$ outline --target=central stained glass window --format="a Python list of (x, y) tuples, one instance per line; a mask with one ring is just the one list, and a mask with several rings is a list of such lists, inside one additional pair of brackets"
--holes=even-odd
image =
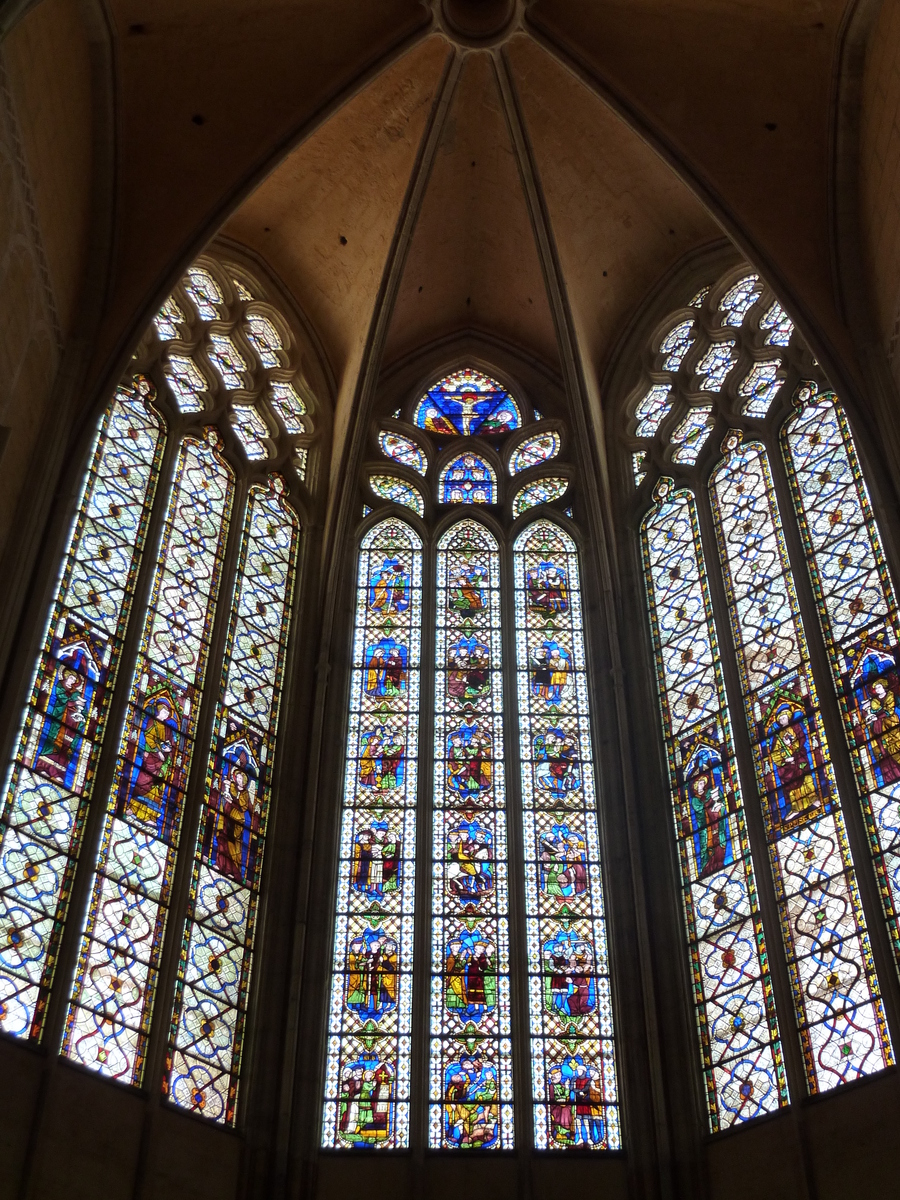
[[(425, 1147), (485, 1153), (532, 1145), (543, 1150), (617, 1151), (622, 1143), (603, 894), (578, 550), (558, 504), (569, 482), (551, 475), (528, 484), (529, 506), (507, 506), (505, 522), (473, 510), (441, 524), (423, 542), (403, 516), (402, 497), (379, 493), (386, 506), (365, 515), (358, 559), (356, 622), (350, 695), (322, 1145), (402, 1149), (415, 1145), (416, 1111), (424, 1117)], [(398, 444), (418, 450), (415, 463), (441, 504), (502, 505), (505, 484), (471, 437), (511, 433), (521, 422), (524, 405), (485, 376), (466, 369), (444, 378), (411, 407), (416, 436), (378, 433), (381, 454), (398, 462)], [(526, 442), (531, 470), (558, 453), (562, 439), (555, 433)], [(416, 979), (429, 996), (427, 1029), (418, 1025), (411, 1000)], [(431, 866), (413, 901), (416, 843), (426, 846)], [(443, 468), (436, 467), (428, 435), (451, 439)], [(509, 914), (518, 904), (526, 926), (514, 937)], [(427, 1040), (427, 1061), (417, 1075), (414, 1047)], [(498, 449), (501, 462), (524, 449), (510, 440)], [(435, 666), (419, 682), (420, 646)], [(426, 752), (432, 766), (428, 777), (416, 769)], [(510, 497), (522, 496), (513, 470)], [(371, 496), (371, 472), (360, 478)], [(516, 1112), (533, 1114), (517, 1127)]]

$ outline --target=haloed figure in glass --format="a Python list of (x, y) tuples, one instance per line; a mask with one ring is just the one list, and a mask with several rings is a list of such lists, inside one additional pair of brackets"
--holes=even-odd
[(558, 1065), (550, 1065), (547, 1073), (552, 1144), (559, 1147), (580, 1146), (588, 1147), (602, 1145), (604, 1137), (602, 1072), (599, 1067), (585, 1062), (582, 1055), (574, 1054)]
[(355, 893), (374, 900), (380, 900), (398, 890), (401, 853), (401, 838), (390, 829), (387, 820), (373, 820), (356, 835), (353, 852), (351, 885)]
[(258, 747), (259, 737), (230, 723), (218, 749), (210, 792), (208, 823), (204, 848), (205, 857), (218, 873), (239, 883), (248, 883), (253, 878), (256, 854), (256, 845), (261, 819), (261, 807), (258, 797), (259, 772)]
[(338, 1127), (342, 1140), (355, 1145), (377, 1145), (388, 1140), (391, 1130), (393, 1078), (389, 1064), (380, 1061), (377, 1053), (368, 1052), (343, 1067), (340, 1085)]
[(824, 807), (819, 778), (822, 756), (816, 735), (802, 701), (794, 695), (778, 693), (769, 707), (765, 722), (765, 739), (767, 762), (767, 783), (774, 802), (772, 815), (777, 824), (791, 824), (806, 820), (813, 811)]
[(394, 557), (384, 559), (382, 567), (374, 572), (370, 582), (368, 596), (368, 606), (370, 610), (384, 614), (404, 612), (410, 605), (410, 577), (408, 568), (401, 559)]
[(486, 1062), (477, 1049), (448, 1065), (444, 1073), (444, 1092), (446, 1104), (444, 1110), (445, 1136), (448, 1146), (460, 1148), (489, 1148), (497, 1142), (499, 1118), (497, 1071), (493, 1065)]
[(900, 781), (900, 714), (898, 702), (900, 687), (895, 656), (882, 645), (866, 643), (854, 656), (855, 669), (851, 671), (852, 702), (851, 707), (852, 729), (857, 745), (867, 748), (874, 785), (883, 788), (891, 788)]
[(550, 561), (541, 561), (536, 568), (528, 570), (526, 580), (526, 591), (529, 607), (538, 614), (547, 615), (567, 613), (569, 606), (567, 573), (564, 568)]
[(157, 836), (167, 838), (172, 832), (184, 783), (184, 773), (181, 763), (183, 748), (182, 726), (186, 721), (184, 705), (189, 702), (187, 696), (176, 692), (175, 688), (164, 688), (150, 693), (145, 703), (137, 729), (132, 729), (128, 739), (127, 754), (129, 765), (123, 774), (120, 808), (121, 814), (153, 829)]
[(734, 808), (733, 790), (730, 782), (724, 774), (721, 754), (716, 747), (700, 742), (690, 751), (684, 773), (686, 797), (683, 819), (684, 834), (692, 838), (699, 877), (712, 875), (733, 861), (731, 834), (728, 815)]

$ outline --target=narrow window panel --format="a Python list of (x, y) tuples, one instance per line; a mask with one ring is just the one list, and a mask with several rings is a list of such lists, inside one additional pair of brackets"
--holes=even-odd
[(415, 511), (419, 517), (424, 517), (424, 501), (417, 489), (405, 481), (395, 476), (379, 474), (371, 474), (369, 478), (369, 484), (375, 494), (387, 501), (401, 505)]
[(434, 434), (488, 437), (509, 432), (521, 426), (521, 416), (518, 406), (513, 398), (500, 383), (477, 371), (467, 368), (450, 374), (431, 387), (418, 403), (414, 416), (415, 425)]
[(208, 383), (192, 359), (182, 355), (170, 354), (164, 365), (164, 369), (169, 387), (175, 398), (178, 409), (181, 413), (201, 412), (204, 408), (204, 397), (208, 390)]
[(189, 911), (180, 958), (167, 1067), (166, 1092), (177, 1105), (221, 1123), (234, 1123), (252, 963), (259, 890), (274, 768), (279, 706), (290, 615), (298, 532), (297, 517), (286, 503), (284, 481), (274, 476), (267, 487), (251, 487), (231, 615), (223, 686), (216, 713), (204, 801), (195, 853)]
[(283, 364), (278, 352), (283, 350), (283, 342), (274, 324), (270, 319), (259, 313), (250, 313), (245, 317), (245, 332), (248, 340), (256, 351), (264, 367), (274, 368)]
[(833, 392), (818, 393), (814, 385), (802, 384), (795, 397), (796, 413), (783, 428), (782, 442), (820, 619), (867, 824), (869, 838), (895, 952), (900, 960), (900, 828), (897, 805), (900, 798), (900, 684), (900, 620), (896, 596), (848, 422)]
[(769, 331), (765, 339), (765, 344), (785, 347), (789, 345), (794, 326), (792, 321), (780, 304), (776, 301), (770, 307), (760, 320), (760, 329)]
[(267, 443), (271, 435), (264, 419), (253, 405), (233, 405), (231, 420), (236, 433), (249, 460), (263, 460), (269, 455), (269, 449)]
[(94, 444), (23, 719), (4, 790), (0, 824), (0, 1030), (17, 1037), (40, 1037), (98, 758), (106, 730), (109, 703), (115, 683), (164, 442), (163, 424), (152, 408), (153, 386), (145, 376), (135, 376), (131, 386), (120, 386), (102, 421)]
[(719, 303), (719, 310), (725, 314), (724, 323), (729, 326), (740, 327), (751, 307), (756, 303), (762, 290), (762, 284), (757, 274), (750, 274), (737, 282), (726, 292)]
[(735, 342), (733, 338), (725, 341), (712, 343), (695, 367), (695, 375), (701, 378), (700, 387), (704, 392), (719, 392), (736, 359)]
[(742, 444), (740, 433), (732, 432), (725, 441), (726, 456), (709, 483), (734, 639), (737, 648), (747, 722), (753, 744), (757, 783), (760, 791), (809, 1088), (819, 1093), (890, 1066), (893, 1056), (834, 775), (765, 451), (760, 443)]
[(437, 561), (437, 599), (432, 928), (431, 1040), (429, 1145), (433, 1148), (492, 1149), (513, 1147), (511, 1032), (503, 720), (502, 657), (499, 584), (500, 558), (496, 541), (482, 525), (470, 520), (455, 524), (439, 542)]
[(295, 447), (292, 454), (292, 461), (295, 469), (300, 479), (305, 482), (308, 466), (308, 449), (304, 447)]
[(376, 524), (362, 539), (358, 565), (356, 613), (338, 878), (333, 977), (330, 1003), (322, 1144), (326, 1147), (406, 1148), (409, 1143), (409, 1118), (417, 762), (420, 672), (422, 555), (420, 538), (402, 521), (391, 519)]
[(441, 471), (438, 489), (441, 504), (492, 504), (497, 502), (497, 479), (494, 470), (483, 458), (471, 452), (467, 452), (451, 460)]
[(220, 376), (226, 388), (232, 390), (244, 388), (243, 376), (247, 369), (247, 363), (234, 344), (233, 340), (227, 335), (214, 333), (210, 335), (209, 357)]
[(699, 290), (689, 302), (689, 307), (701, 308), (711, 289), (710, 286), (705, 286)]
[(654, 505), (642, 524), (642, 546), (681, 873), (686, 929), (690, 951), (696, 1016), (711, 1133), (778, 1109), (789, 1099), (738, 773), (694, 498), (689, 491), (673, 491), (671, 480), (664, 479), (655, 488)]
[(153, 323), (161, 341), (171, 340), (179, 337), (179, 326), (184, 326), (186, 322), (184, 314), (173, 297), (169, 297), (155, 317)]
[(242, 300), (247, 301), (251, 301), (255, 298), (242, 281), (235, 276), (232, 281), (238, 296)]
[(670, 410), (672, 402), (670, 384), (653, 384), (638, 404), (635, 411), (635, 417), (637, 421), (636, 436), (641, 437), (651, 437), (655, 435), (663, 420)]
[(411, 439), (395, 432), (387, 430), (381, 430), (378, 439), (380, 448), (385, 455), (424, 476), (428, 465), (426, 456), (419, 446)]
[(694, 319), (689, 319), (676, 325), (665, 337), (660, 344), (659, 353), (664, 356), (663, 369), (669, 371), (677, 371), (694, 341)]
[(639, 487), (646, 476), (646, 466), (648, 455), (647, 451), (639, 451), (632, 454), (632, 468), (634, 477), (635, 487)]
[(215, 320), (219, 315), (218, 308), (223, 302), (223, 297), (218, 284), (209, 271), (196, 266), (189, 269), (184, 285), (187, 292), (194, 304), (200, 317), (206, 320)]
[(524, 837), (526, 929), (535, 1143), (538, 1149), (612, 1150), (621, 1148), (621, 1138), (609, 963), (602, 885), (578, 557), (572, 538), (550, 521), (538, 520), (519, 535), (514, 546), (516, 637)]
[(180, 446), (162, 537), (110, 794), (63, 1039), (62, 1053), (94, 1071), (127, 1083), (140, 1083), (187, 787), (233, 493), (232, 473), (219, 455), (219, 435), (209, 429), (204, 440), (185, 438)]
[(689, 465), (694, 465), (715, 424), (712, 405), (693, 407), (672, 433), (670, 441), (677, 448), (673, 454), (673, 461)]
[(307, 412), (306, 406), (290, 383), (272, 382), (270, 386), (270, 400), (276, 412), (281, 419), (287, 433), (293, 435), (299, 435), (307, 431), (303, 418)]
[(744, 415), (761, 418), (766, 416), (773, 401), (781, 388), (783, 380), (777, 376), (781, 363), (781, 358), (755, 363), (738, 387), (738, 395), (746, 398), (741, 410)]
[(560, 451), (560, 438), (556, 432), (549, 431), (531, 438), (519, 445), (514, 453), (510, 462), (510, 473), (515, 474), (528, 468), (555, 457)]
[(539, 504), (550, 503), (562, 497), (568, 489), (568, 480), (561, 477), (546, 477), (526, 485), (515, 497), (513, 503), (513, 517), (516, 518), (529, 509)]

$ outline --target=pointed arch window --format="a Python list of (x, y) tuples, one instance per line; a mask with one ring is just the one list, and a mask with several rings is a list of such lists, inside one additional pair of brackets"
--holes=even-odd
[[(411, 406), (410, 436), (392, 427), (403, 420), (403, 408), (375, 438), (383, 456), (420, 470), (436, 515), (413, 531), (398, 496), (380, 494), (381, 505), (363, 514), (351, 682), (322, 1143), (329, 1148), (412, 1146), (420, 1112), (424, 1148), (485, 1153), (530, 1144), (549, 1150), (618, 1150), (621, 1145), (608, 949), (605, 927), (578, 551), (558, 505), (570, 479), (536, 478), (523, 489), (500, 477), (469, 436), (485, 439), (510, 462), (509, 433), (521, 423), (524, 404), (494, 380), (465, 368), (443, 378)], [(559, 433), (534, 435), (535, 455), (516, 469), (534, 468), (560, 450)], [(431, 887), (420, 887), (413, 910), (413, 850), (417, 831)], [(412, 1012), (413, 979), (429, 995), (426, 1021)], [(535, 511), (517, 522), (511, 498), (527, 490)], [(516, 1127), (516, 1096), (530, 1096), (534, 1119)], [(526, 917), (521, 947), (515, 940), (509, 914), (516, 904)], [(428, 1046), (426, 1069), (415, 1075), (418, 1039)], [(436, 435), (448, 455), (442, 469), (430, 449)], [(407, 462), (405, 442), (418, 451), (420, 439), (430, 452)], [(413, 772), (419, 755), (434, 763), (431, 774)], [(411, 766), (396, 774), (397, 745)], [(397, 595), (404, 611), (382, 611)], [(486, 489), (479, 500), (461, 485)], [(387, 895), (387, 862), (395, 882)], [(419, 645), (425, 674), (419, 686)], [(458, 503), (478, 505), (458, 515)], [(529, 1013), (517, 1029), (516, 1012)]]
[[(207, 256), (193, 267), (160, 312), (135, 355), (135, 372), (118, 388), (98, 428), (4, 794), (0, 839), (0, 895), (7, 953), (0, 952), (0, 1027), (17, 1037), (59, 1038), (62, 1055), (122, 1083), (161, 1086), (174, 1103), (227, 1125), (235, 1119), (285, 656), (289, 636), (301, 510), (311, 497), (291, 465), (291, 454), (306, 449), (261, 397), (268, 387), (293, 388), (296, 355), (281, 340), (276, 379), (264, 355), (257, 356), (243, 300), (222, 264)], [(265, 302), (263, 286), (255, 285), (256, 336)], [(220, 384), (207, 377), (201, 354), (220, 369)], [(222, 679), (219, 702), (207, 703), (212, 679)], [(148, 1052), (155, 1044), (159, 1066), (147, 1080)], [(238, 407), (231, 387), (248, 388)]]
[[(723, 324), (734, 331), (727, 370), (716, 376), (702, 434), (687, 457), (682, 429), (698, 415), (678, 376), (668, 384), (681, 425), (637, 426), (628, 448), (635, 465), (643, 563), (657, 668), (710, 1126), (715, 1131), (786, 1105), (794, 1094), (823, 1092), (881, 1070), (895, 1061), (871, 939), (879, 895), (897, 954), (895, 898), (890, 859), (895, 783), (888, 733), (900, 684), (896, 670), (895, 593), (846, 416), (788, 317), (757, 274), (730, 274), (711, 287), (697, 314), (698, 363), (708, 362), (725, 343), (716, 337)], [(782, 1039), (798, 1037), (803, 1071), (792, 1078)], [(845, 734), (846, 750), (828, 733), (828, 724)], [(634, 389), (639, 412), (647, 381)], [(867, 837), (873, 863), (858, 854)]]

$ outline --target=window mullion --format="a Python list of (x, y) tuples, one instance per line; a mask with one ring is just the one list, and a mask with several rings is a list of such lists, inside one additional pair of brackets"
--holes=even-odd
[(55, 975), (55, 985), (50, 994), (44, 1040), (49, 1047), (58, 1048), (61, 1041), (71, 982), (76, 966), (98, 849), (106, 814), (107, 799), (115, 770), (120, 732), (126, 715), (132, 677), (140, 645), (145, 617), (156, 568), (158, 550), (167, 509), (170, 489), (181, 437), (169, 427), (155, 485), (156, 489), (134, 590), (131, 610), (116, 677), (116, 684), (105, 729), (104, 743), (101, 750), (68, 908), (68, 916), (62, 937)]
[[(722, 572), (714, 568), (720, 557), (716, 533), (706, 487), (700, 487), (695, 494), (704, 557), (709, 567), (707, 575), (716, 628), (720, 643), (721, 662), (729, 711), (733, 714), (732, 735), (742, 790), (746, 798), (744, 810), (747, 823), (758, 898), (767, 944), (772, 947), (783, 946), (782, 927), (771, 867), (766, 850), (767, 837), (756, 779), (752, 748), (744, 713), (744, 702), (740, 677), (731, 636), (727, 600)], [(801, 1097), (807, 1093), (807, 1080), (800, 1043), (796, 1034), (797, 1022), (791, 982), (784, 954), (769, 952), (768, 959), (779, 1022), (784, 1030), (795, 1029), (795, 1036), (782, 1036), (781, 1045), (791, 1098)]]

